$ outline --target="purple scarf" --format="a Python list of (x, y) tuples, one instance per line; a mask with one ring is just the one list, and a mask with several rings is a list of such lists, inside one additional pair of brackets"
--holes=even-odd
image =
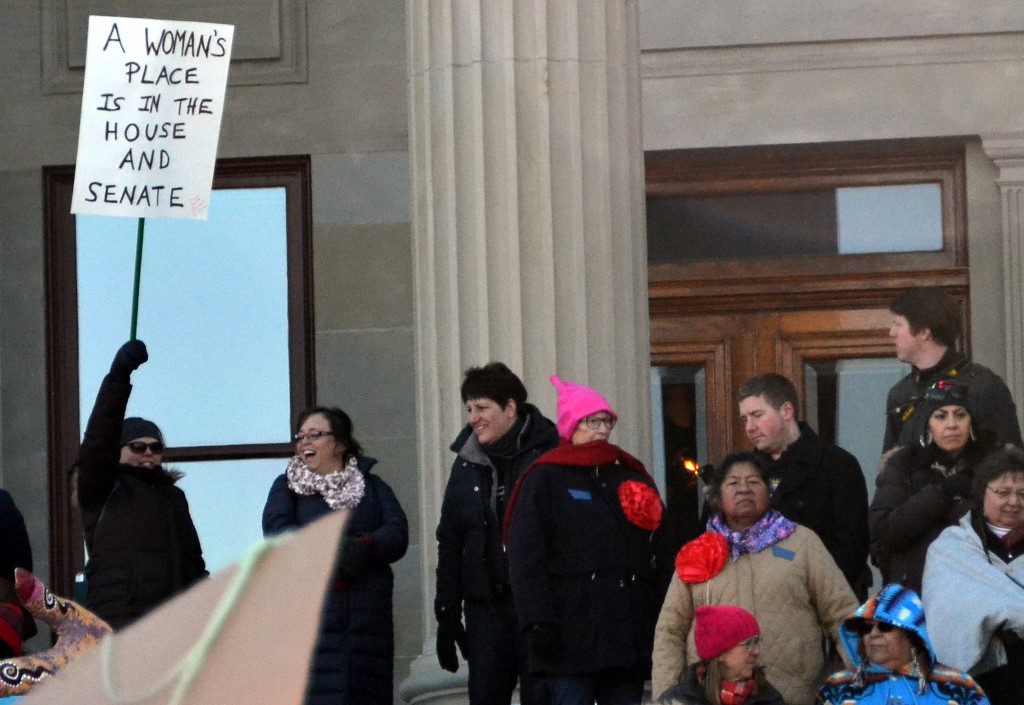
[(723, 536), (729, 545), (731, 558), (734, 560), (745, 553), (757, 553), (781, 541), (793, 533), (797, 527), (796, 523), (786, 518), (775, 509), (768, 509), (762, 517), (754, 524), (742, 531), (733, 531), (727, 525), (721, 512), (717, 513), (708, 521), (707, 529)]

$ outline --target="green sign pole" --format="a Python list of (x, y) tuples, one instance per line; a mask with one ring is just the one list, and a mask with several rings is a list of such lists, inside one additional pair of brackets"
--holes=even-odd
[(138, 309), (140, 286), (143, 245), (145, 219), (140, 217), (138, 222), (135, 269), (131, 321), (131, 326), (130, 339), (134, 341), (137, 337)]

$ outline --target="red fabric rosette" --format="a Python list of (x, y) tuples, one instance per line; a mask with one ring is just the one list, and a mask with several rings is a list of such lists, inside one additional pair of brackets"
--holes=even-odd
[(620, 504), (627, 519), (633, 524), (646, 531), (654, 531), (659, 527), (663, 512), (663, 507), (657, 491), (641, 481), (629, 480), (624, 482), (618, 487), (618, 495)]
[(724, 537), (715, 532), (708, 531), (683, 546), (677, 555), (675, 563), (676, 573), (683, 582), (690, 583), (698, 583), (707, 581), (716, 576), (724, 567), (727, 561), (729, 553), (728, 543)]

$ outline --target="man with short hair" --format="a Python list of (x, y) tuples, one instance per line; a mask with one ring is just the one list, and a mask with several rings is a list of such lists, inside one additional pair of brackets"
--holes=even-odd
[(860, 465), (853, 455), (833, 444), (823, 441), (806, 423), (797, 421), (797, 392), (790, 380), (778, 374), (765, 374), (749, 379), (739, 390), (739, 411), (755, 453), (765, 464), (771, 492), (771, 505), (788, 518), (813, 530), (819, 537), (860, 599), (865, 599), (871, 578), (867, 562), (869, 548), (868, 509), (866, 484)]
[(996, 443), (1022, 445), (1021, 433), (1012, 396), (1002, 379), (988, 368), (973, 362), (955, 348), (962, 330), (960, 307), (954, 298), (941, 289), (927, 287), (908, 290), (895, 299), (889, 307), (893, 317), (889, 333), (899, 360), (912, 365), (912, 371), (889, 390), (886, 405), (887, 414), (883, 453), (892, 448), (918, 442), (926, 427), (927, 419), (919, 413), (920, 401), (928, 389), (944, 379), (955, 379), (967, 387), (971, 409), (979, 428), (994, 434)]
[(501, 541), (502, 524), (507, 503), (522, 472), (545, 452), (559, 445), (557, 427), (527, 400), (527, 392), (521, 380), (504, 364), (495, 361), (483, 367), (467, 369), (461, 391), (469, 422), (450, 447), (457, 454), (445, 492), (437, 531), (438, 553), (435, 611), (438, 625), (436, 645), (439, 665), (452, 673), (458, 670), (457, 644), (469, 667), (469, 698), (471, 705), (508, 705), (518, 679), (521, 705), (540, 705), (545, 701), (541, 681), (529, 672), (526, 638), (519, 627), (512, 601), (507, 560)]

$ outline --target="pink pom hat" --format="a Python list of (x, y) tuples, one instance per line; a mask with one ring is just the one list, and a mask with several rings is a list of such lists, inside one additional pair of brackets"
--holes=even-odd
[(557, 390), (557, 428), (560, 437), (570, 441), (581, 420), (595, 413), (606, 412), (617, 419), (617, 415), (606, 399), (592, 388), (568, 380), (564, 381), (560, 379), (555, 375), (551, 375), (549, 379)]

